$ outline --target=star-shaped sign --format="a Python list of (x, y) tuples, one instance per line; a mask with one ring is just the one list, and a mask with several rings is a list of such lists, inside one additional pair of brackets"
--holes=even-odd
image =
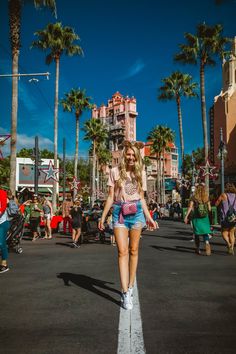
[(89, 194), (90, 193), (90, 189), (86, 184), (82, 189), (82, 193), (85, 194)]
[(80, 187), (80, 181), (75, 178), (77, 177), (74, 177), (72, 182), (69, 183), (71, 187), (71, 190), (78, 190)]
[(214, 173), (213, 170), (217, 168), (214, 166), (212, 166), (210, 165), (208, 159), (205, 166), (200, 166), (200, 168), (203, 172), (202, 176), (205, 177), (207, 175), (212, 176), (210, 177), (214, 177)]
[[(5, 145), (5, 141), (9, 139), (9, 138), (12, 136), (8, 134), (6, 135), (0, 135), (0, 146), (4, 146)], [(0, 150), (0, 159), (3, 159), (3, 155), (1, 149)]]
[(57, 182), (58, 182), (58, 178), (57, 175), (59, 172), (59, 168), (54, 168), (54, 164), (53, 166), (51, 159), (48, 166), (49, 167), (43, 168), (38, 169), (45, 174), (45, 178), (44, 182), (46, 182), (51, 179), (52, 179)]

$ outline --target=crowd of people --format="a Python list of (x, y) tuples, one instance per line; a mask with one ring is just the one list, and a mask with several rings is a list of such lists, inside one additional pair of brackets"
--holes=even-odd
[[(100, 232), (107, 232), (110, 236), (111, 244), (118, 247), (118, 262), (121, 286), (121, 302), (124, 309), (129, 310), (133, 309), (133, 290), (135, 282), (138, 260), (139, 242), (143, 228), (153, 231), (159, 228), (158, 221), (168, 215), (171, 219), (175, 213), (180, 220), (183, 216), (180, 202), (176, 201), (173, 204), (170, 200), (164, 205), (152, 201), (147, 205), (145, 197), (146, 187), (146, 175), (144, 170), (140, 151), (143, 143), (126, 141), (124, 145), (120, 165), (111, 169), (108, 184), (109, 191), (107, 200), (103, 203), (94, 205), (91, 212)], [(0, 269), (0, 273), (8, 272), (8, 251), (6, 241), (6, 235), (11, 221), (14, 217), (14, 213), (22, 212), (29, 224), (32, 235), (32, 241), (36, 241), (40, 237), (40, 223), (43, 219), (45, 230), (44, 239), (52, 239), (52, 233), (51, 223), (53, 216), (53, 210), (50, 202), (46, 197), (40, 198), (36, 195), (19, 205), (12, 194), (0, 189), (0, 247), (2, 259)], [(210, 257), (211, 253), (210, 239), (211, 229), (210, 217), (211, 205), (204, 183), (196, 185), (195, 191), (190, 200), (184, 220), (186, 224), (190, 222), (193, 230), (195, 245), (195, 251), (197, 255), (201, 254), (200, 242), (202, 236), (205, 247), (205, 254)], [(228, 183), (224, 192), (218, 198), (214, 204), (220, 209), (220, 219), (222, 236), (226, 244), (228, 255), (234, 255), (236, 216), (236, 189), (234, 185)], [(79, 198), (73, 201), (69, 193), (60, 207), (63, 224), (63, 233), (71, 233), (73, 247), (78, 248), (83, 224), (88, 222), (88, 216)]]

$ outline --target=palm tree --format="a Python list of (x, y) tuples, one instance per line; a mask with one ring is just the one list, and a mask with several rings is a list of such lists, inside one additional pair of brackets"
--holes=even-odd
[[(225, 52), (225, 46), (229, 39), (222, 36), (223, 27), (219, 23), (213, 26), (209, 26), (204, 23), (197, 26), (197, 31), (195, 35), (190, 33), (185, 33), (184, 37), (185, 37), (187, 43), (179, 45), (180, 49), (179, 53), (175, 55), (175, 61), (180, 62), (184, 64), (192, 64), (196, 65), (199, 64), (200, 70), (200, 86), (201, 108), (202, 121), (203, 131), (204, 149), (205, 157), (206, 162), (208, 158), (208, 146), (207, 123), (206, 111), (205, 88), (205, 69), (208, 64), (212, 66), (216, 64), (215, 56), (223, 57)], [(209, 178), (206, 178), (206, 185), (209, 189)], [(205, 177), (209, 177), (208, 175)]]
[[(11, 124), (11, 143), (10, 166), (10, 189), (14, 194), (16, 183), (16, 154), (17, 132), (17, 125), (18, 103), (18, 74), (19, 52), (21, 45), (20, 39), (21, 23), (21, 18), (22, 8), (24, 1), (22, 0), (8, 0), (9, 19), (10, 35), (10, 40), (12, 56), (12, 74), (16, 76), (12, 76), (12, 101)], [(56, 0), (31, 0), (35, 7), (36, 8), (43, 6), (49, 7), (53, 12), (56, 17)]]
[(86, 94), (85, 90), (81, 90), (80, 88), (77, 89), (71, 89), (71, 91), (70, 92), (65, 94), (65, 98), (60, 101), (63, 107), (64, 112), (65, 111), (71, 112), (75, 111), (76, 127), (76, 133), (75, 152), (74, 171), (74, 175), (77, 180), (78, 171), (77, 167), (78, 165), (78, 161), (79, 139), (79, 121), (82, 114), (84, 110), (93, 108), (90, 102), (90, 97), (87, 97)]
[[(74, 42), (80, 39), (73, 29), (67, 26), (63, 27), (62, 24), (58, 22), (54, 24), (51, 23), (47, 25), (45, 29), (35, 32), (35, 35), (38, 36), (38, 40), (37, 40), (32, 43), (32, 47), (38, 48), (44, 51), (50, 51), (46, 58), (46, 62), (49, 66), (54, 60), (56, 65), (55, 90), (54, 113), (54, 167), (57, 168), (58, 148), (58, 103), (59, 81), (59, 69), (60, 59), (63, 54), (70, 56), (79, 55), (83, 54), (82, 48)], [(55, 211), (56, 207), (57, 198), (56, 191), (56, 181), (53, 187), (53, 208)]]
[(106, 144), (102, 143), (100, 144), (98, 144), (97, 151), (96, 151), (98, 166), (97, 170), (98, 176), (99, 179), (99, 172), (101, 172), (101, 188), (104, 192), (104, 185), (103, 187), (104, 177), (104, 168), (107, 168), (108, 164), (109, 166), (112, 160), (112, 156), (111, 152), (107, 149)]
[(97, 155), (96, 157), (98, 145), (100, 144), (106, 140), (108, 136), (108, 131), (104, 124), (103, 124), (101, 120), (92, 118), (84, 123), (84, 127), (83, 130), (85, 133), (84, 140), (91, 140), (92, 142), (93, 153), (92, 157), (93, 161), (92, 178), (92, 194), (91, 201), (92, 205), (94, 204), (95, 196), (95, 173), (97, 157)]
[(184, 144), (183, 127), (182, 122), (181, 99), (182, 96), (189, 97), (197, 97), (195, 90), (198, 86), (198, 83), (192, 82), (192, 78), (190, 75), (179, 72), (181, 71), (177, 71), (172, 73), (169, 77), (162, 79), (164, 85), (159, 88), (159, 92), (158, 99), (161, 100), (175, 100), (177, 105), (179, 132), (180, 139), (181, 155), (182, 165), (184, 161)]
[(164, 175), (165, 159), (165, 152), (170, 150), (169, 144), (174, 142), (174, 134), (170, 127), (158, 125), (152, 129), (147, 138), (152, 143), (151, 150), (151, 154), (156, 154), (157, 164), (157, 201), (163, 203), (165, 198), (165, 179)]

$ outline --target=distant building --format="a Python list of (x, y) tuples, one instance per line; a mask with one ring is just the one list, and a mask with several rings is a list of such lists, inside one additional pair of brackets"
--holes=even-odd
[[(171, 195), (173, 190), (175, 190), (176, 186), (176, 181), (179, 176), (178, 166), (179, 162), (179, 157), (178, 150), (174, 143), (169, 143), (170, 152), (166, 151), (163, 158), (162, 156), (162, 164), (164, 160), (165, 190), (167, 194)], [(144, 147), (144, 156), (149, 157), (151, 161), (151, 165), (146, 167), (147, 175), (147, 184), (148, 194), (153, 192), (156, 190), (157, 168), (157, 159), (155, 154), (151, 154), (151, 148), (152, 144), (151, 142), (147, 142)], [(172, 198), (173, 200), (173, 195)], [(151, 198), (154, 199), (156, 198)]]
[(103, 123), (107, 125), (109, 132), (108, 145), (109, 149), (112, 153), (113, 158), (112, 165), (113, 167), (119, 163), (122, 149), (123, 149), (122, 144), (123, 140), (136, 141), (136, 119), (138, 115), (136, 108), (136, 98), (125, 96), (127, 97), (122, 96), (118, 91), (108, 101), (108, 105), (102, 104), (100, 108), (96, 107), (92, 110), (92, 118), (100, 119)]
[(219, 151), (220, 139), (220, 127), (223, 131), (223, 137), (227, 150), (227, 155), (225, 161), (225, 169), (226, 181), (232, 181), (236, 182), (236, 36), (233, 42), (231, 55), (228, 61), (224, 60), (222, 67), (223, 88), (219, 95), (214, 98), (214, 104), (210, 110), (210, 159), (216, 166), (220, 166), (220, 161), (217, 157)]

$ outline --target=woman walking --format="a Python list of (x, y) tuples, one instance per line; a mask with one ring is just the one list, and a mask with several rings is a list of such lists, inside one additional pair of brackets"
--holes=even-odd
[(50, 201), (49, 202), (45, 196), (43, 199), (43, 219), (45, 226), (45, 234), (44, 239), (51, 239), (52, 237), (51, 225), (52, 213), (53, 215), (52, 205)]
[(143, 166), (140, 150), (144, 145), (139, 142), (131, 142), (125, 141), (124, 148), (122, 153), (120, 165), (111, 169), (108, 182), (109, 190), (109, 194), (103, 212), (102, 216), (99, 222), (99, 229), (104, 231), (104, 223), (109, 210), (113, 205), (113, 213), (112, 217), (114, 234), (118, 250), (118, 261), (121, 285), (122, 289), (122, 297), (121, 299), (123, 308), (130, 311), (133, 307), (132, 299), (133, 297), (133, 288), (135, 280), (138, 261), (138, 254), (139, 242), (142, 229), (146, 224), (146, 220), (155, 230), (156, 224), (150, 215), (144, 197), (144, 191), (146, 191), (146, 175)]
[(227, 247), (227, 251), (230, 255), (234, 255), (235, 236), (236, 216), (236, 189), (234, 185), (234, 184), (227, 183), (225, 188), (225, 192), (220, 195), (215, 204), (216, 206), (220, 205), (221, 209), (221, 230), (222, 236), (226, 243)]
[(80, 247), (78, 243), (81, 233), (81, 228), (83, 212), (82, 214), (81, 204), (80, 201), (75, 201), (75, 202), (71, 210), (70, 211), (70, 216), (72, 220), (71, 224), (72, 226), (72, 236), (73, 244), (72, 244), (74, 248), (78, 248)]
[(209, 212), (211, 211), (211, 206), (207, 192), (206, 194), (206, 189), (204, 185), (197, 185), (192, 199), (190, 202), (184, 221), (186, 224), (188, 223), (190, 214), (192, 213), (192, 223), (195, 243), (196, 247), (195, 252), (199, 255), (201, 254), (200, 249), (200, 236), (202, 236), (205, 244), (205, 251), (207, 256), (211, 256), (211, 249), (209, 241), (209, 235), (211, 232), (209, 216)]

